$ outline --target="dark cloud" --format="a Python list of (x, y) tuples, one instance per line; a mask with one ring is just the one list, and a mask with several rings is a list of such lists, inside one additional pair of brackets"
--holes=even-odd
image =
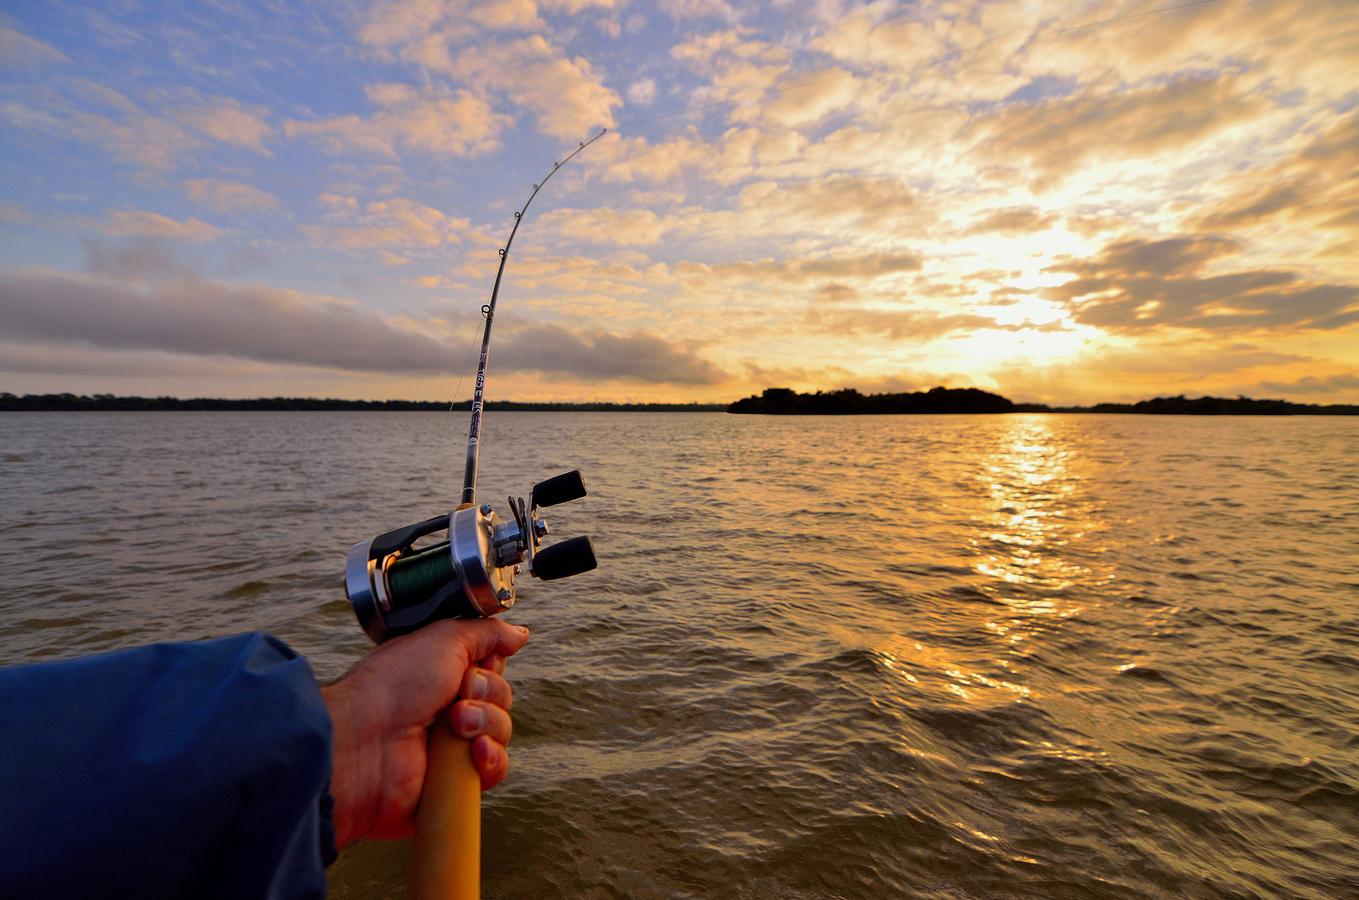
[(227, 356), (261, 361), (379, 372), (450, 372), (455, 353), (431, 336), (399, 330), (378, 315), (329, 298), (252, 286), (229, 286), (191, 277), (144, 286), (47, 272), (0, 275), (0, 330), (6, 337), (67, 344), (83, 344), (111, 350), (145, 350), (209, 356)]
[(123, 280), (151, 280), (197, 278), (197, 273), (193, 264), (182, 259), (167, 240), (146, 237), (120, 241), (112, 241), (100, 238), (90, 238), (83, 241), (86, 254), (86, 271), (94, 275), (101, 275)]
[(1067, 304), (1078, 322), (1118, 330), (1144, 330), (1162, 325), (1224, 331), (1242, 331), (1283, 326), (1328, 330), (1342, 328), (1359, 320), (1359, 285), (1314, 282), (1295, 270), (1259, 269), (1212, 275), (1204, 274), (1207, 264), (1235, 252), (1236, 243), (1216, 237), (1183, 237), (1158, 241), (1126, 240), (1109, 245), (1095, 258), (1053, 266), (1052, 271), (1070, 272), (1075, 278), (1046, 292), (1049, 297)]
[(1199, 222), (1203, 227), (1211, 229), (1235, 228), (1250, 225), (1271, 218), (1281, 212), (1292, 209), (1305, 202), (1309, 194), (1307, 179), (1295, 178), (1280, 184), (1267, 184), (1261, 189), (1235, 197), (1227, 203), (1205, 215)]
[(1359, 374), (1345, 373), (1327, 377), (1305, 376), (1293, 382), (1280, 382), (1270, 381), (1262, 382), (1260, 386), (1265, 390), (1285, 394), (1330, 394), (1344, 391), (1359, 395)]
[(511, 370), (566, 374), (585, 379), (619, 379), (661, 384), (710, 385), (726, 380), (730, 376), (689, 349), (672, 344), (660, 336), (644, 332), (621, 334), (605, 332), (575, 332), (556, 325), (531, 325), (518, 328), (507, 334), (505, 344), (495, 352), (496, 364)]
[[(223, 285), (183, 274), (183, 268), (146, 246), (116, 249), (97, 244), (91, 248), (91, 268), (104, 274), (149, 276), (172, 273), (175, 279), (144, 284), (47, 272), (0, 275), (0, 331), (8, 341), (35, 347), (24, 368), (41, 367), (58, 356), (37, 348), (92, 347), (102, 351), (158, 352), (387, 373), (448, 373), (460, 355), (434, 337), (397, 328), (378, 315), (334, 299), (266, 288)], [(563, 373), (589, 379), (622, 379), (653, 383), (710, 385), (727, 379), (725, 372), (687, 348), (650, 333), (574, 332), (557, 326), (535, 325), (506, 331), (495, 355), (498, 370)], [(114, 355), (106, 354), (100, 360), (101, 370), (120, 367)]]

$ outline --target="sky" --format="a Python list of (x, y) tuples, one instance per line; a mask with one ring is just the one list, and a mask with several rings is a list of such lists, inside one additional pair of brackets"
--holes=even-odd
[(0, 10), (0, 391), (246, 397), (467, 398), (481, 316), (515, 212), (555, 162), (605, 128), (608, 132), (553, 177), (530, 207), (509, 258), (493, 331), (487, 397), (522, 400), (727, 401), (773, 386), (874, 392), (972, 386), (1033, 402), (1084, 403), (1186, 393), (1359, 403), (1359, 19), (1350, 0), (847, 3), (836, 0), (492, 0), (41, 2), (17, 2)]

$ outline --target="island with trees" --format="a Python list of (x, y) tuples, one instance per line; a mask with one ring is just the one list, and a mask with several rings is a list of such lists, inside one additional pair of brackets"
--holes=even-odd
[(1052, 406), (1034, 403), (1016, 403), (1000, 395), (972, 388), (963, 389), (936, 387), (927, 391), (864, 395), (852, 389), (810, 393), (799, 393), (786, 388), (768, 388), (761, 394), (736, 401), (727, 408), (730, 413), (788, 415), (905, 414), (933, 413), (938, 414), (1016, 413), (1024, 412), (1183, 415), (1359, 415), (1359, 405), (1310, 405), (1275, 399), (1201, 397), (1193, 400), (1184, 396), (1162, 397), (1130, 403), (1104, 403), (1091, 406)]

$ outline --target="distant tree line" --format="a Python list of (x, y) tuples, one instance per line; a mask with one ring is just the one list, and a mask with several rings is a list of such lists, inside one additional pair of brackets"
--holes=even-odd
[[(120, 397), (109, 394), (79, 395), (68, 393), (18, 396), (12, 393), (0, 393), (0, 411), (427, 411), (470, 410), (470, 402), (384, 400), (380, 401), (282, 397), (247, 399), (153, 397)], [(718, 412), (727, 409), (725, 404), (625, 403), (576, 403), (489, 401), (485, 404), (488, 411), (563, 411), (582, 412), (605, 411), (655, 412)]]
[(1272, 399), (1257, 400), (1245, 397), (1229, 398), (1203, 397), (1192, 400), (1184, 396), (1160, 397), (1131, 404), (1107, 403), (1084, 407), (1074, 406), (1058, 407), (1029, 403), (1017, 404), (1002, 396), (977, 389), (952, 389), (937, 387), (928, 391), (866, 395), (852, 389), (802, 394), (785, 388), (768, 388), (761, 394), (736, 401), (726, 408), (732, 413), (803, 415), (1038, 412), (1203, 415), (1359, 415), (1359, 405), (1312, 405)]
[[(640, 412), (719, 412), (790, 415), (1035, 412), (1204, 415), (1359, 415), (1359, 405), (1312, 405), (1274, 399), (1167, 396), (1131, 403), (1105, 403), (1092, 406), (1052, 406), (1030, 403), (1015, 403), (1002, 396), (977, 389), (955, 389), (937, 387), (927, 391), (865, 395), (851, 389), (803, 394), (784, 388), (772, 388), (730, 404), (672, 403), (582, 403), (487, 401), (487, 411)], [(78, 395), (69, 393), (32, 395), (0, 394), (0, 411), (428, 411), (469, 410), (471, 401), (348, 400), (286, 397), (243, 399), (116, 396), (110, 394)]]
[(912, 413), (1005, 413), (1014, 411), (1015, 404), (1002, 396), (973, 388), (955, 389), (937, 387), (925, 392), (865, 395), (851, 389), (803, 394), (784, 388), (768, 388), (760, 396), (752, 396), (732, 403), (727, 409), (732, 413), (797, 414), (889, 414)]

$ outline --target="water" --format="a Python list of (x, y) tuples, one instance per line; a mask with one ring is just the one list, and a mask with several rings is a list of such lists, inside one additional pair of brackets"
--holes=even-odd
[[(485, 891), (488, 897), (1277, 896), (1330, 897), (1359, 894), (1354, 851), (1359, 820), (1359, 420), (1338, 418), (1191, 418), (1068, 416), (777, 418), (710, 415), (513, 413), (488, 416), (481, 496), (497, 499), (567, 467), (584, 469), (591, 498), (550, 511), (556, 535), (593, 534), (602, 570), (570, 581), (528, 585), (512, 618), (532, 626), (535, 639), (508, 669), (516, 688), (512, 777), (485, 799)], [(19, 662), (254, 628), (273, 630), (309, 656), (322, 679), (340, 675), (366, 648), (339, 586), (344, 556), (351, 542), (443, 510), (461, 474), (461, 417), (422, 413), (7, 414), (0, 419), (0, 662)], [(335, 897), (402, 896), (406, 848), (400, 843), (352, 847), (331, 872)]]

